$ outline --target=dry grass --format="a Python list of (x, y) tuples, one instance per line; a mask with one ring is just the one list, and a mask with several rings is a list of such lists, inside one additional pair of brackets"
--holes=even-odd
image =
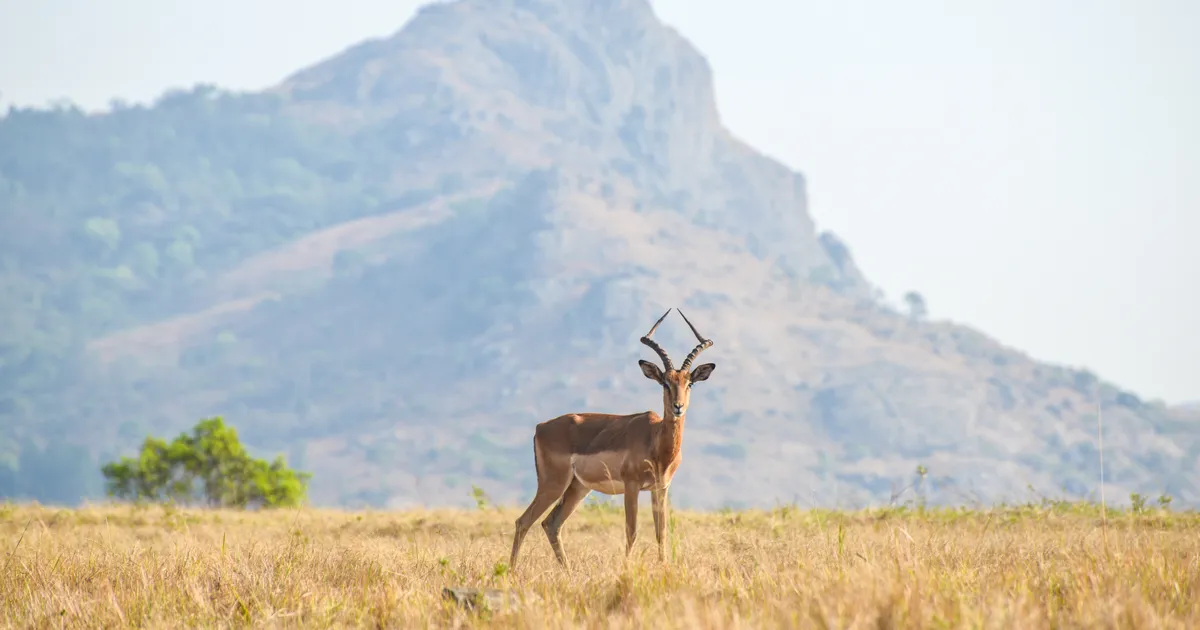
[[(1110, 515), (1106, 536), (1094, 508), (1069, 506), (963, 511), (834, 513), (789, 509), (739, 513), (677, 513), (668, 565), (656, 563), (649, 509), (642, 510), (640, 538), (631, 562), (624, 563), (622, 513), (608, 508), (584, 508), (567, 524), (565, 541), (576, 567), (568, 574), (557, 568), (540, 527), (531, 530), (519, 568), (510, 572), (506, 564), (516, 510), (440, 511), (389, 513), (309, 510), (255, 513), (118, 506), (70, 510), (0, 504), (0, 623), (7, 627), (443, 627), (448, 626), (665, 628), (748, 627), (902, 628), (1200, 627), (1200, 515), (1158, 513)], [(496, 586), (532, 596), (518, 612), (462, 610), (441, 598), (443, 586)]]

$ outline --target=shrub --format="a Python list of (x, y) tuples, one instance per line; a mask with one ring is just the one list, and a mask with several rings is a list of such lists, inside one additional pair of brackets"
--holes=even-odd
[(191, 503), (202, 502), (212, 507), (287, 507), (299, 505), (305, 500), (309, 474), (292, 470), (281, 455), (272, 462), (251, 457), (239, 440), (236, 429), (224, 423), (220, 416), (199, 421), (190, 434), (182, 433), (170, 443), (152, 436), (146, 438), (137, 458), (125, 457), (101, 467), (107, 482), (107, 494), (121, 499), (137, 501)]

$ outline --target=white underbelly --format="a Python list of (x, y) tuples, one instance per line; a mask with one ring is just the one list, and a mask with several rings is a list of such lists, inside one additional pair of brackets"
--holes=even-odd
[(624, 481), (621, 475), (624, 458), (623, 454), (614, 452), (603, 452), (601, 453), (573, 455), (571, 459), (572, 471), (576, 479), (588, 489), (610, 495), (624, 494)]

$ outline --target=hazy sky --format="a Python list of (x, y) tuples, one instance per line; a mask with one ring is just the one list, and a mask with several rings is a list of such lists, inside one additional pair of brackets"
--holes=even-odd
[[(1200, 3), (1195, 0), (932, 0), (740, 1), (656, 0), (656, 12), (696, 44), (714, 66), (719, 110), (733, 133), (807, 175), (815, 220), (845, 238), (867, 276), (894, 298), (911, 288), (924, 293), (933, 316), (968, 323), (1038, 358), (1092, 369), (1145, 397), (1177, 401), (1200, 397), (1200, 246), (1200, 205)], [(409, 18), (420, 1), (220, 0), (186, 3), (157, 0), (0, 0), (0, 104), (42, 104), (64, 96), (88, 108), (101, 108), (113, 97), (146, 102), (168, 87), (207, 82), (238, 89), (263, 87), (367, 37), (392, 34)]]

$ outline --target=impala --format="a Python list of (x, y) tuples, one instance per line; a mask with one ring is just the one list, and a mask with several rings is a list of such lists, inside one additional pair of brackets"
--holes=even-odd
[(664, 369), (649, 361), (638, 360), (644, 377), (662, 385), (664, 412), (662, 417), (652, 411), (626, 415), (595, 413), (566, 414), (540, 423), (536, 426), (533, 444), (537, 489), (532, 502), (516, 521), (510, 564), (514, 568), (524, 538), (535, 521), (553, 504), (557, 504), (542, 524), (557, 559), (564, 568), (569, 567), (560, 536), (561, 526), (592, 490), (610, 495), (623, 494), (626, 523), (626, 557), (630, 554), (637, 537), (636, 529), (639, 492), (650, 490), (655, 533), (660, 561), (664, 560), (664, 532), (667, 516), (668, 488), (681, 460), (682, 437), (692, 384), (708, 379), (715, 367), (714, 363), (706, 363), (688, 371), (694, 359), (714, 342), (702, 337), (681, 311), (681, 315), (699, 342), (676, 371), (667, 353), (650, 337), (670, 312), (670, 308), (639, 341), (658, 353)]

